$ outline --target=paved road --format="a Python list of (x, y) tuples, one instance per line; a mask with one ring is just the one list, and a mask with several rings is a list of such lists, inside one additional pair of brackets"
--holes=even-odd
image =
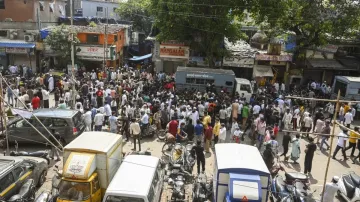
[[(312, 175), (311, 179), (312, 189), (315, 190), (314, 197), (316, 200), (320, 200), (320, 194), (322, 190), (322, 186), (324, 181), (325, 168), (326, 168), (328, 151), (323, 151), (317, 150), (314, 157)], [(359, 174), (359, 164), (353, 165), (351, 160), (346, 161), (336, 160), (331, 159), (328, 173), (327, 177), (327, 181), (331, 180), (334, 175), (340, 176), (341, 174), (346, 173), (351, 171), (355, 171)], [(161, 148), (164, 143), (159, 141), (155, 138), (151, 139), (146, 139), (142, 140), (142, 150), (148, 149), (154, 156), (161, 157)], [(308, 142), (302, 138), (301, 143), (301, 156), (299, 160), (300, 164), (294, 164), (280, 161), (287, 171), (297, 171), (302, 172), (303, 170), (304, 154), (305, 146)], [(63, 161), (57, 162), (51, 162), (48, 174), (46, 183), (38, 190), (37, 194), (41, 193), (42, 191), (51, 189), (51, 179), (54, 174), (53, 170), (55, 163), (61, 168)], [(206, 172), (207, 176), (212, 176), (213, 172), (214, 156), (212, 152), (206, 156)], [(41, 149), (45, 149), (45, 145), (19, 145), (19, 150), (31, 151), (35, 151)], [(133, 147), (132, 142), (125, 142), (124, 145), (124, 152), (130, 152)], [(281, 143), (283, 134), (281, 132), (278, 137), (279, 144)], [(336, 147), (337, 138), (334, 138), (333, 150)], [(338, 154), (338, 159), (342, 159), (340, 151)], [(340, 131), (336, 128), (335, 135)], [(249, 142), (248, 137), (245, 141), (245, 144)], [(227, 139), (229, 139), (230, 134), (228, 133)], [(350, 151), (346, 152), (349, 156)], [(358, 150), (354, 153), (357, 154)], [(0, 152), (4, 152), (1, 149)], [(193, 173), (196, 173), (194, 169)], [(236, 160), (236, 157), (233, 158)], [(334, 201), (338, 201), (337, 199)]]

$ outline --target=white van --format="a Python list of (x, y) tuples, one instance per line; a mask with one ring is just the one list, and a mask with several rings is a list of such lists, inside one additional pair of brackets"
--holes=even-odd
[(334, 82), (332, 88), (332, 98), (336, 98), (337, 96), (338, 91), (340, 90), (340, 95), (342, 99), (346, 99), (349, 100), (353, 99), (358, 100), (360, 99), (360, 77), (340, 76), (335, 76)]
[(102, 202), (159, 202), (163, 185), (164, 171), (161, 169), (160, 160), (159, 158), (153, 156), (141, 155), (128, 155), (123, 161), (119, 169), (115, 175), (107, 189)]
[(249, 102), (251, 97), (253, 93), (253, 89), (250, 81), (246, 79), (242, 78), (235, 78), (236, 84), (236, 92), (238, 92), (240, 96), (241, 96), (243, 92), (247, 102)]

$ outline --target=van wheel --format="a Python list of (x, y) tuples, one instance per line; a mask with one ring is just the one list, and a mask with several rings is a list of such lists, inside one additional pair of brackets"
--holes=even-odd
[(40, 173), (39, 180), (37, 186), (40, 187), (44, 184), (46, 180), (47, 172), (45, 169), (41, 174)]

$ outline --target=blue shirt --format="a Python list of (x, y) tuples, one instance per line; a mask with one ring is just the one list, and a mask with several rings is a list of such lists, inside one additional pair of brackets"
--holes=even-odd
[(110, 129), (117, 129), (117, 117), (113, 116), (110, 116), (109, 121), (110, 125)]
[(96, 108), (95, 108), (94, 107), (91, 111), (91, 116), (93, 120), (96, 114), (97, 110)]
[(197, 124), (195, 127), (195, 134), (198, 135), (202, 135), (203, 133), (204, 128), (202, 124)]

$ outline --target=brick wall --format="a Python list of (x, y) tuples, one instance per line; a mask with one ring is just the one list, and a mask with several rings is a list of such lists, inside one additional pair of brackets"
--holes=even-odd
[(34, 9), (34, 0), (28, 1), (30, 0), (5, 0), (5, 9), (0, 9), (0, 21), (2, 21), (6, 19), (6, 18), (10, 18), (14, 21), (27, 21), (30, 19), (35, 20)]

